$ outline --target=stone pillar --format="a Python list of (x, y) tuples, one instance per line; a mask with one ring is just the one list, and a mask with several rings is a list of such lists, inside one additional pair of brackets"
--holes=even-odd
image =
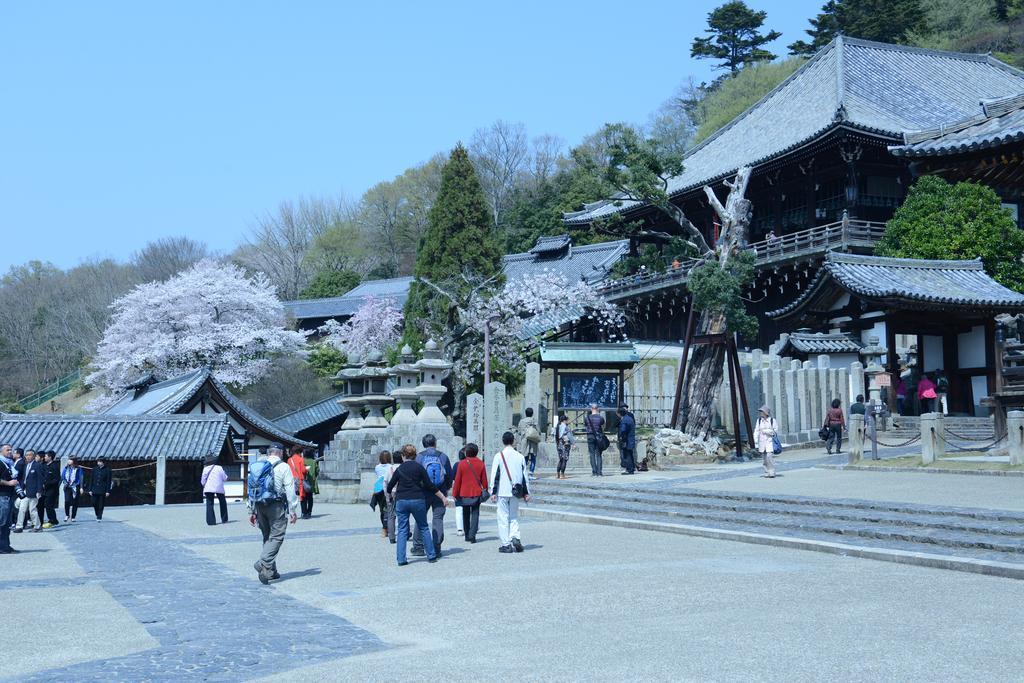
[(492, 456), (501, 450), (502, 445), (501, 440), (502, 433), (510, 429), (511, 425), (505, 423), (507, 411), (506, 407), (507, 401), (504, 383), (499, 382), (491, 382), (485, 386), (484, 395), (484, 434), (483, 439), (486, 456)]
[(540, 430), (545, 431), (546, 425), (540, 424), (540, 364), (535, 362), (531, 362), (526, 364), (526, 369), (524, 389), (523, 415), (525, 416), (525, 408), (532, 408), (535, 421), (536, 419)]
[(849, 463), (854, 464), (858, 462), (862, 459), (865, 440), (865, 420), (864, 415), (856, 414), (850, 415), (849, 428)]
[(922, 463), (927, 466), (945, 454), (945, 444), (943, 430), (943, 413), (927, 413), (919, 417), (920, 421), (922, 452)]
[(844, 410), (848, 409), (855, 397), (850, 395), (850, 376), (848, 368), (841, 368), (837, 371), (836, 386), (836, 397), (841, 399), (843, 404)]
[(752, 368), (756, 371), (762, 369), (763, 365), (763, 352), (759, 349), (753, 349), (751, 352), (750, 359)]
[(478, 393), (472, 393), (467, 396), (466, 443), (476, 443), (481, 449), (483, 446), (484, 424), (484, 397)]
[(799, 403), (799, 431), (807, 431), (812, 429), (811, 424), (808, 390), (808, 372), (802, 365), (800, 370), (796, 371), (796, 391)]
[(664, 396), (662, 404), (662, 416), (661, 425), (670, 425), (671, 419), (671, 412), (675, 396), (676, 379), (677, 369), (672, 366), (664, 366), (662, 369), (662, 389)]
[(820, 427), (823, 420), (819, 414), (820, 411), (819, 406), (818, 371), (812, 361), (805, 361), (803, 365), (803, 369), (806, 375), (807, 391), (808, 414), (810, 421), (809, 430), (816, 431)]
[(785, 372), (784, 385), (785, 387), (788, 433), (794, 433), (798, 432), (800, 428), (799, 415), (799, 395), (797, 389), (797, 376), (800, 371), (801, 361), (793, 360)]
[(648, 426), (660, 426), (661, 422), (662, 389), (661, 384), (661, 375), (660, 368), (654, 364), (647, 367), (648, 381), (648, 388), (650, 395), (649, 407), (647, 423)]
[(649, 402), (644, 375), (642, 369), (638, 372), (634, 372), (631, 376), (631, 380), (635, 395), (635, 403), (630, 406), (634, 412), (638, 424), (644, 423), (648, 414), (646, 411)]
[(849, 369), (850, 395), (851, 400), (855, 402), (857, 394), (867, 397), (865, 385), (864, 367), (861, 362), (857, 361), (850, 364)]
[(1010, 465), (1024, 465), (1024, 411), (1014, 410), (1007, 413), (1008, 442), (1009, 458)]
[(788, 425), (786, 424), (786, 413), (783, 392), (783, 380), (781, 368), (781, 359), (775, 357), (770, 360), (769, 369), (766, 374), (770, 376), (773, 393), (768, 397), (768, 404), (772, 411), (772, 415), (776, 418), (781, 433), (788, 433)]
[(156, 460), (156, 471), (155, 502), (156, 505), (165, 505), (166, 477), (166, 456), (158, 456)]

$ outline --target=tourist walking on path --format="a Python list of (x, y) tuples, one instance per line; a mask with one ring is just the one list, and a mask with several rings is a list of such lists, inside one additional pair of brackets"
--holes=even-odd
[(556, 445), (558, 453), (558, 463), (556, 472), (557, 478), (562, 479), (568, 478), (565, 473), (572, 447), (575, 441), (569, 422), (569, 417), (565, 414), (560, 415), (558, 424), (556, 428)]
[(25, 496), (21, 501), (15, 532), (21, 534), (27, 520), (31, 523), (32, 530), (37, 532), (42, 530), (42, 524), (39, 513), (39, 501), (43, 498), (44, 480), (44, 474), (43, 463), (36, 460), (36, 453), (29, 449), (25, 454), (24, 474), (22, 478), (22, 485)]
[(588, 449), (593, 476), (603, 476), (603, 451), (607, 446), (607, 438), (603, 432), (605, 421), (596, 404), (590, 404), (590, 412), (584, 419), (587, 436)]
[(293, 475), (300, 504), (309, 496), (312, 494), (312, 488), (307, 479), (307, 471), (303, 454), (303, 447), (297, 445), (290, 448), (288, 463)]
[(518, 428), (520, 436), (519, 441), (520, 445), (525, 445), (526, 451), (526, 459), (528, 464), (530, 477), (532, 478), (536, 469), (537, 453), (538, 446), (541, 440), (541, 435), (534, 414), (532, 407), (527, 407), (524, 412), (524, 417), (521, 418), (518, 424)]
[(282, 461), (283, 446), (276, 443), (270, 446), (266, 457), (261, 456), (249, 471), (247, 482), (248, 492), (247, 505), (250, 512), (249, 524), (260, 527), (263, 543), (260, 558), (253, 564), (260, 582), (267, 585), (270, 580), (281, 578), (276, 566), (276, 559), (284, 540), (289, 523), (294, 524), (297, 520), (298, 499), (294, 477), (290, 466)]
[[(453, 485), (451, 494), (455, 501), (456, 508), (460, 507), (460, 503), (454, 492), (454, 481), (456, 480), (460, 463), (466, 458), (464, 446), (459, 450), (456, 462), (453, 463), (452, 472), (452, 477)], [(455, 518), (457, 535), (464, 536), (464, 532), (463, 517), (461, 509), (457, 509), (455, 513)]]
[(106, 465), (104, 457), (101, 456), (96, 459), (96, 465), (93, 471), (90, 486), (90, 494), (95, 514), (97, 521), (102, 521), (103, 513), (106, 501), (113, 487), (112, 471)]
[(393, 457), (390, 451), (382, 450), (378, 458), (379, 462), (374, 469), (377, 477), (374, 486), (373, 492), (370, 499), (370, 506), (372, 510), (377, 508), (382, 527), (381, 536), (388, 537), (388, 512), (387, 497), (384, 489), (389, 479)]
[(765, 405), (759, 409), (758, 419), (754, 431), (754, 440), (758, 451), (762, 456), (764, 473), (762, 476), (773, 479), (776, 475), (774, 457), (774, 440), (777, 435), (778, 429), (777, 421), (771, 415), (770, 409)]
[(56, 457), (56, 451), (48, 450), (44, 456), (44, 487), (43, 502), (46, 515), (46, 522), (42, 525), (44, 529), (51, 528), (59, 524), (57, 512), (61, 482), (60, 464)]
[(206, 523), (211, 526), (216, 524), (214, 505), (215, 497), (219, 502), (221, 523), (228, 523), (228, 510), (224, 484), (228, 480), (228, 476), (222, 466), (213, 461), (204, 467), (201, 478), (206, 505)]
[(505, 432), (502, 437), (503, 448), (493, 460), (491, 475), (493, 494), (497, 499), (497, 524), (500, 543), (499, 552), (505, 553), (520, 552), (524, 550), (521, 539), (518, 517), (520, 500), (527, 503), (530, 498), (523, 455), (513, 447), (514, 435), (510, 432)]
[(933, 381), (930, 373), (922, 376), (917, 386), (917, 392), (920, 408), (921, 415), (935, 411), (935, 402), (938, 397), (937, 390), (937, 386)]
[(483, 501), (482, 497), (488, 488), (486, 468), (484, 464), (478, 457), (479, 449), (475, 443), (470, 443), (465, 446), (464, 452), (466, 457), (457, 466), (452, 491), (452, 495), (461, 507), (461, 515), (465, 541), (476, 544), (476, 537), (479, 526), (479, 516), (480, 506)]
[(832, 455), (832, 449), (834, 444), (836, 454), (841, 453), (842, 439), (843, 432), (846, 427), (845, 418), (839, 399), (834, 399), (831, 403), (831, 407), (826, 411), (825, 427), (829, 430), (829, 435), (826, 444), (828, 453)]
[(300, 500), (301, 514), (303, 519), (310, 519), (312, 515), (314, 496), (319, 494), (318, 482), (319, 474), (319, 461), (316, 456), (316, 451), (310, 448), (306, 448), (303, 452), (303, 457), (307, 472), (306, 479), (309, 483), (310, 487), (310, 493), (305, 498)]
[(24, 456), (24, 450), (20, 448), (16, 448), (9, 453), (12, 460), (12, 464), (11, 468), (14, 479), (18, 482), (16, 486), (17, 490), (10, 517), (9, 527), (11, 531), (15, 530), (17, 519), (20, 513), (20, 508), (21, 500), (24, 496), (23, 485), (24, 469), (25, 465)]
[(936, 392), (938, 397), (936, 410), (944, 414), (948, 414), (948, 402), (949, 382), (942, 369), (938, 369), (935, 373)]
[(396, 543), (396, 530), (397, 520), (395, 506), (395, 499), (394, 494), (388, 492), (386, 486), (391, 480), (396, 472), (401, 460), (401, 454), (399, 450), (393, 453), (389, 453), (390, 457), (390, 463), (385, 471), (383, 480), (384, 488), (383, 492), (386, 503), (387, 536), (391, 544)]
[(623, 469), (623, 474), (630, 475), (635, 474), (636, 463), (635, 459), (636, 437), (636, 431), (635, 418), (626, 405), (622, 405), (618, 409), (619, 420), (618, 431), (618, 445), (620, 452), (620, 464)]
[(906, 384), (901, 375), (897, 379), (894, 391), (896, 398), (896, 411), (898, 415), (902, 416), (904, 411), (906, 394)]
[(69, 456), (68, 463), (61, 472), (61, 478), (64, 491), (64, 502), (65, 522), (75, 522), (79, 505), (80, 496), (84, 494), (84, 470), (79, 466), (76, 456)]
[[(421, 441), (425, 449), (417, 455), (416, 460), (426, 471), (429, 479), (442, 494), (439, 500), (433, 495), (425, 496), (425, 500), (432, 512), (430, 526), (436, 553), (440, 557), (444, 536), (445, 501), (453, 480), (452, 469), (449, 457), (444, 453), (436, 449), (436, 437), (432, 434), (426, 434)], [(422, 542), (422, 536), (417, 527), (413, 536), (413, 544), (412, 555), (423, 556), (425, 552)]]
[(406, 444), (401, 449), (402, 462), (386, 486), (386, 492), (395, 494), (397, 525), (396, 533), (397, 539), (396, 557), (398, 566), (407, 566), (406, 549), (409, 531), (409, 517), (412, 516), (416, 523), (416, 529), (429, 562), (436, 562), (438, 555), (436, 551), (433, 538), (427, 523), (427, 496), (435, 498), (443, 505), (447, 504), (445, 496), (428, 476), (427, 470), (419, 463), (415, 447), (411, 444)]
[(16, 498), (16, 490), (19, 483), (14, 472), (14, 463), (11, 457), (12, 451), (10, 444), (3, 444), (0, 448), (0, 554), (13, 554), (18, 552), (10, 546), (10, 538), (11, 530), (10, 525), (13, 517)]

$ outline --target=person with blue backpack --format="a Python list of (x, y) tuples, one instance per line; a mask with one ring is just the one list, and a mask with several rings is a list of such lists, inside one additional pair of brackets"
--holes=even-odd
[[(429, 480), (446, 498), (453, 482), (452, 467), (448, 455), (436, 449), (436, 437), (432, 434), (428, 434), (423, 437), (422, 442), (424, 449), (416, 456), (416, 460), (426, 471)], [(443, 526), (446, 507), (443, 500), (438, 500), (432, 493), (427, 495), (426, 501), (432, 512), (430, 522), (430, 528), (434, 546), (439, 557), (441, 553), (441, 549), (444, 539), (444, 530)], [(425, 554), (422, 537), (417, 525), (414, 531), (412, 555), (421, 557)]]
[(274, 443), (269, 448), (266, 456), (262, 456), (251, 466), (247, 478), (248, 497), (246, 502), (250, 512), (250, 525), (259, 526), (264, 540), (260, 557), (254, 564), (260, 582), (266, 585), (271, 580), (280, 578), (276, 565), (276, 559), (284, 539), (289, 522), (294, 525), (297, 520), (298, 499), (294, 477), (290, 466), (281, 459), (284, 451), (282, 444)]

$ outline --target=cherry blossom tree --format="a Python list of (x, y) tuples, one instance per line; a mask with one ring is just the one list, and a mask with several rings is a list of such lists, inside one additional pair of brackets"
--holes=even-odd
[(105, 395), (91, 406), (95, 409), (115, 400), (125, 387), (145, 372), (162, 379), (207, 366), (213, 367), (215, 376), (227, 383), (244, 386), (255, 382), (266, 373), (274, 356), (281, 354), (300, 354), (304, 352), (306, 334), (285, 329), (285, 312), (269, 279), (261, 273), (249, 275), (238, 266), (205, 259), (165, 281), (142, 284), (112, 303), (112, 318), (99, 343), (86, 380), (87, 384), (105, 389)]
[(332, 319), (319, 328), (325, 335), (323, 342), (351, 356), (358, 356), (364, 359), (370, 351), (378, 351), (384, 354), (399, 342), (401, 335), (402, 313), (391, 299), (371, 297), (367, 298), (355, 313), (344, 324)]

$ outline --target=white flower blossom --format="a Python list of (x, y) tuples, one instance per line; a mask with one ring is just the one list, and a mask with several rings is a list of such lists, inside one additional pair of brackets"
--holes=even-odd
[(395, 305), (394, 301), (388, 298), (379, 299), (370, 295), (354, 314), (344, 323), (339, 323), (335, 320), (328, 320), (319, 330), (325, 334), (323, 342), (351, 356), (357, 355), (364, 359), (370, 351), (378, 351), (383, 354), (396, 345), (400, 338), (401, 326), (403, 318), (401, 312)]

